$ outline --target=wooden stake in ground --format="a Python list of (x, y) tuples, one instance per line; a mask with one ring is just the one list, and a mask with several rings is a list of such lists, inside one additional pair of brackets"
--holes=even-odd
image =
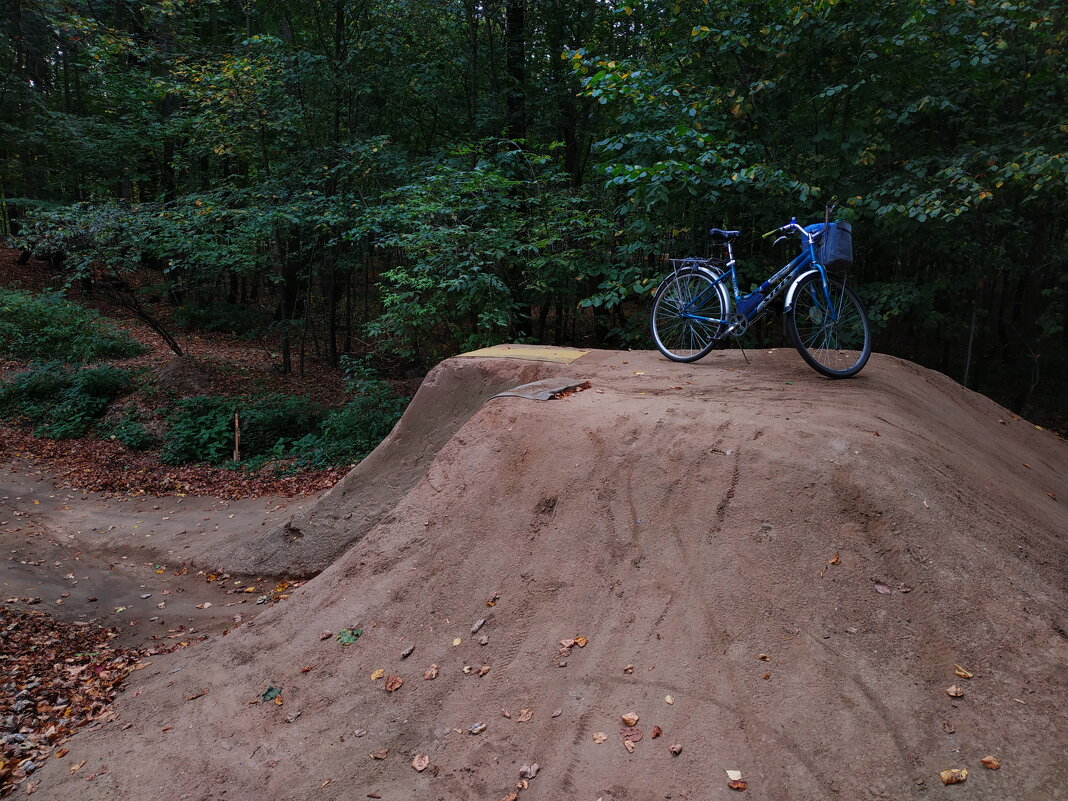
[(240, 461), (240, 427), (239, 412), (235, 411), (234, 416), (234, 444), (233, 459), (235, 462)]

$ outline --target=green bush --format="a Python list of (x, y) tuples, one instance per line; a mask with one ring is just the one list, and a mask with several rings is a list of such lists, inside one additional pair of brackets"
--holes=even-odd
[(64, 439), (84, 436), (94, 428), (114, 399), (131, 391), (133, 384), (131, 372), (107, 365), (91, 368), (66, 368), (58, 362), (52, 362), (20, 375), (0, 387), (0, 413), (7, 415), (21, 415), (35, 425), (34, 435), (54, 439)]
[(388, 435), (408, 404), (409, 398), (397, 397), (386, 382), (364, 382), (364, 394), (359, 395), (343, 407), (328, 414), (323, 421), (320, 431), (295, 444), (293, 450), (310, 466), (321, 467), (355, 463), (363, 459)]
[(271, 314), (261, 309), (231, 303), (217, 303), (208, 305), (186, 304), (175, 310), (173, 318), (176, 325), (184, 329), (231, 334), (246, 339), (253, 339), (264, 334), (270, 328), (272, 320)]
[(148, 432), (140, 420), (135, 406), (131, 404), (127, 408), (122, 418), (113, 425), (110, 430), (110, 436), (132, 450), (151, 450), (159, 445), (158, 440)]
[(0, 288), (0, 355), (21, 360), (47, 359), (75, 363), (130, 357), (144, 352), (144, 347), (138, 342), (101, 319), (97, 312), (66, 300), (58, 292), (39, 294)]
[(363, 360), (343, 358), (347, 388), (356, 397), (343, 407), (329, 413), (323, 421), (319, 431), (295, 444), (293, 449), (308, 466), (322, 467), (356, 463), (363, 459), (388, 435), (408, 404), (409, 398), (396, 396), (388, 383), (375, 377), (375, 370)]
[(293, 443), (316, 431), (322, 419), (322, 412), (306, 398), (277, 395), (254, 397), (199, 396), (178, 401), (168, 419), (169, 427), (160, 459), (167, 464), (202, 462), (217, 464), (232, 460), (234, 443), (234, 414), (240, 414), (241, 452), (243, 460), (262, 460), (267, 457), (282, 458), (292, 455)]

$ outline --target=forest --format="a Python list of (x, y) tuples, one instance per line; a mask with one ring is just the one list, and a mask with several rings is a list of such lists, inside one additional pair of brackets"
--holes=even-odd
[[(850, 279), (869, 309), (877, 349), (940, 371), (1039, 423), (1064, 428), (1068, 375), (1068, 191), (1064, 3), (990, 0), (789, 1), (779, 0), (339, 0), (301, 3), (282, 0), (5, 0), (0, 25), (0, 232), (25, 261), (43, 258), (56, 283), (112, 305), (181, 356), (186, 331), (209, 331), (255, 340), (267, 348), (279, 374), (303, 374), (310, 365), (344, 366), (359, 390), (381, 378), (418, 374), (442, 357), (502, 341), (647, 349), (649, 303), (671, 257), (710, 253), (709, 226), (740, 228), (741, 278), (758, 282), (793, 254), (758, 237), (792, 217), (821, 221), (828, 203), (853, 224), (857, 258)], [(9, 358), (31, 358), (13, 346), (34, 299), (11, 287), (4, 301)], [(781, 346), (781, 325), (769, 318), (743, 344)]]

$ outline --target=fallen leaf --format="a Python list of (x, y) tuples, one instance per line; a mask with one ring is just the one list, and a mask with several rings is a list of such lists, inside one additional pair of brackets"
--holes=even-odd
[(575, 638), (570, 638), (566, 639), (559, 640), (561, 646), (566, 649), (566, 648), (570, 648), (574, 646), (576, 642)]
[(333, 635), (331, 631), (325, 631), (325, 630), (320, 633), (319, 638), (322, 641), (324, 641), (331, 638)]
[(662, 735), (662, 729), (658, 726), (654, 725), (651, 735), (652, 739), (656, 739)]
[(766, 672), (762, 675), (762, 679), (767, 680), (771, 679), (770, 678), (770, 672)]
[(732, 780), (727, 782), (727, 786), (731, 789), (739, 791), (743, 791), (747, 789), (747, 782), (743, 780)]
[(954, 697), (961, 697), (964, 695), (963, 691), (961, 687), (957, 685), (951, 685), (950, 687), (946, 688), (946, 692), (949, 696)]
[(579, 636), (574, 639), (574, 644), (581, 648), (584, 648), (588, 642), (588, 639), (582, 636)]
[(432, 680), (437, 678), (439, 670), (438, 664), (433, 664), (423, 673), (424, 680)]
[(602, 744), (607, 741), (608, 737), (605, 732), (595, 732), (592, 736), (593, 742), (597, 744)]
[(282, 689), (269, 686), (267, 690), (260, 696), (264, 702), (270, 702), (280, 695)]
[(195, 700), (208, 694), (209, 690), (205, 689), (190, 696), (186, 699), (189, 701)]
[(53, 758), (57, 759), (61, 759), (69, 753), (69, 748), (61, 748), (53, 754)]
[(674, 704), (674, 700), (673, 696), (669, 695), (665, 697), (665, 701), (668, 705), (672, 705)]
[(948, 721), (942, 721), (942, 727), (947, 734), (951, 734), (955, 733), (955, 729), (952, 724)]
[(214, 605), (210, 602), (204, 602), (204, 603), (196, 605), (197, 610), (198, 609), (205, 609), (210, 608)]
[(411, 764), (414, 770), (421, 772), (425, 770), (429, 765), (429, 756), (425, 755), (416, 755)]
[(635, 747), (632, 741), (624, 739), (623, 744), (627, 751), (632, 754)]
[(460, 645), (462, 641), (460, 637), (455, 637), (451, 644), (455, 647)]
[(533, 709), (525, 708), (520, 710), (517, 718), (517, 722), (522, 723), (529, 722), (532, 718), (534, 713)]
[(377, 760), (382, 760), (386, 758), (389, 748), (370, 753), (370, 758)]
[(762, 653), (757, 655), (758, 660), (765, 661), (770, 661), (770, 656), (766, 654)]
[(387, 677), (385, 684), (385, 690), (388, 692), (394, 692), (402, 686), (404, 680), (400, 677), (395, 675), (391, 675)]
[(558, 708), (551, 713), (551, 718), (555, 718), (559, 717), (562, 713), (562, 709)]
[(486, 730), (487, 724), (483, 722), (477, 722), (470, 727), (469, 731), (472, 735), (476, 735), (480, 734)]
[(628, 727), (620, 730), (620, 734), (625, 740), (629, 740), (633, 742), (637, 742), (641, 740), (643, 736), (643, 734), (641, 730), (635, 727)]
[(385, 675), (384, 669), (380, 668), (374, 671), (370, 676), (371, 681), (377, 680), (381, 678)]
[(343, 646), (347, 646), (355, 643), (362, 634), (362, 629), (354, 628), (350, 628), (340, 630), (336, 637), (336, 641)]
[(83, 760), (76, 764), (70, 766), (69, 773), (73, 775), (75, 773), (79, 770), (86, 764), (87, 760)]
[(890, 594), (892, 591), (890, 587), (884, 584), (880, 583), (876, 583), (874, 586), (875, 591), (881, 594)]
[(539, 763), (534, 763), (529, 765), (523, 765), (520, 770), (520, 777), (527, 780), (530, 780), (535, 778), (540, 768)]
[(954, 671), (957, 676), (964, 679), (969, 679), (973, 678), (974, 674), (968, 671), (959, 665), (954, 665)]
[(283, 705), (283, 698), (280, 694), (274, 698), (274, 699), (273, 703), (280, 706)]
[(682, 748), (681, 744), (676, 743), (669, 747), (669, 751), (672, 755), (677, 756), (682, 753)]
[(624, 667), (623, 672), (626, 674), (632, 674), (634, 670), (634, 666), (631, 664), (629, 664)]
[(309, 672), (314, 669), (315, 665), (308, 665), (308, 666), (301, 667), (299, 672), (303, 674)]
[(478, 671), (478, 676), (484, 676), (490, 671), (491, 667), (490, 665), (483, 665)]
[(968, 774), (967, 768), (957, 768), (940, 771), (939, 776), (944, 785), (956, 784), (966, 781)]
[(836, 552), (833, 558), (827, 562), (832, 565), (840, 565), (841, 563), (839, 552)]
[(998, 770), (1001, 766), (999, 761), (996, 757), (989, 755), (982, 758), (980, 761), (983, 766), (991, 770)]
[(320, 788), (321, 789), (325, 788), (328, 785), (332, 782), (332, 779), (326, 779), (321, 783)]
[(498, 593), (494, 593), (486, 602), (486, 607), (494, 607), (499, 599), (500, 597)]
[(511, 717), (511, 713), (507, 710), (503, 708), (501, 710), (501, 716), (510, 719)]
[(629, 727), (632, 727), (636, 725), (639, 719), (638, 713), (631, 712), (622, 715), (621, 718), (624, 724)]
[(736, 781), (742, 779), (742, 775), (741, 771), (737, 770), (727, 769), (726, 772), (728, 779)]
[(514, 791), (508, 794), (501, 799), (501, 801), (517, 801), (518, 797), (518, 793)]

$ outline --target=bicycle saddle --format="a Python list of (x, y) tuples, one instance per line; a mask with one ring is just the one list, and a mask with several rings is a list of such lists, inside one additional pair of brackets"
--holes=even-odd
[(709, 229), (708, 234), (712, 242), (716, 244), (725, 244), (731, 242), (740, 235), (741, 231), (735, 230), (724, 230), (716, 228)]

